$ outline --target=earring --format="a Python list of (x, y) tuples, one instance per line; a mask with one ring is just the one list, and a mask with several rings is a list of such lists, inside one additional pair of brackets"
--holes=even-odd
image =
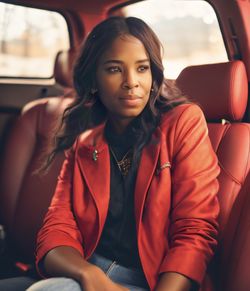
[(93, 96), (96, 92), (97, 93), (98, 90), (96, 88), (92, 88), (90, 91), (90, 92)]
[(154, 88), (151, 88), (150, 92), (151, 90), (151, 93), (154, 92)]

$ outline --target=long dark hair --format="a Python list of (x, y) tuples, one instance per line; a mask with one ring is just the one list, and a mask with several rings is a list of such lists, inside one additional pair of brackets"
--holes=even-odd
[[(73, 76), (74, 85), (76, 92), (76, 99), (65, 111), (63, 115), (61, 129), (56, 137), (54, 149), (51, 152), (47, 161), (47, 166), (51, 163), (57, 153), (71, 147), (79, 134), (87, 129), (98, 125), (105, 121), (107, 117), (107, 110), (101, 102), (98, 96), (98, 92), (93, 93), (93, 89), (95, 85), (96, 71), (98, 61), (102, 55), (110, 46), (117, 37), (124, 35), (130, 35), (140, 40), (143, 44), (149, 56), (152, 76), (152, 89), (148, 103), (138, 118), (139, 120), (138, 139), (135, 148), (139, 150), (147, 143), (150, 138), (151, 134), (160, 121), (161, 114), (186, 101), (174, 84), (164, 80), (162, 57), (162, 47), (158, 38), (149, 26), (143, 20), (133, 17), (126, 18), (117, 16), (109, 18), (96, 26), (88, 36), (81, 49), (77, 60), (74, 67)], [(164, 85), (164, 94), (161, 93)]]

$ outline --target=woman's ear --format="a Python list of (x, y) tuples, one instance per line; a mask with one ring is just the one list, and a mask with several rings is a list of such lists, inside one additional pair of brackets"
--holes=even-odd
[(98, 89), (97, 87), (97, 83), (95, 79), (92, 81), (92, 84), (90, 92), (93, 96), (95, 93), (97, 93)]

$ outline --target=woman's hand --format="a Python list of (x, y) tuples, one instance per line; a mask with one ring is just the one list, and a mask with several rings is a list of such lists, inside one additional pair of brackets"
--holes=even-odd
[(82, 273), (81, 285), (84, 291), (100, 291), (98, 290), (107, 291), (128, 291), (130, 290), (126, 288), (119, 284), (113, 282), (101, 269), (94, 265), (90, 264), (88, 264), (84, 269)]
[(71, 247), (66, 246), (62, 246), (54, 249), (47, 253), (44, 260), (44, 270), (46, 274), (53, 277), (62, 276), (72, 278), (80, 283), (84, 291), (129, 291), (128, 289), (120, 285), (113, 282), (101, 269), (85, 260), (82, 256), (78, 251)]

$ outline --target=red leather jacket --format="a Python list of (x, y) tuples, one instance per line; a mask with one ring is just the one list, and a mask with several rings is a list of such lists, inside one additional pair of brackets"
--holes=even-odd
[[(219, 210), (216, 194), (218, 190), (218, 183), (216, 179), (219, 173), (216, 156), (210, 143), (205, 119), (202, 112), (198, 106), (193, 104), (184, 104), (173, 109), (163, 116), (161, 124), (155, 131), (150, 142), (143, 150), (137, 176), (135, 191), (135, 215), (137, 231), (137, 237), (139, 253), (143, 269), (151, 290), (155, 288), (160, 272), (178, 272), (196, 281), (201, 284), (208, 263), (213, 254), (217, 242), (216, 238), (218, 230), (217, 218)], [(110, 159), (108, 146), (103, 137), (104, 124), (80, 135), (73, 148), (68, 152), (68, 156), (63, 165), (54, 196), (43, 225), (38, 235), (37, 252), (37, 263), (50, 250), (58, 246), (65, 245), (76, 248), (86, 258), (90, 257), (96, 247), (103, 228), (108, 209), (110, 186)]]

